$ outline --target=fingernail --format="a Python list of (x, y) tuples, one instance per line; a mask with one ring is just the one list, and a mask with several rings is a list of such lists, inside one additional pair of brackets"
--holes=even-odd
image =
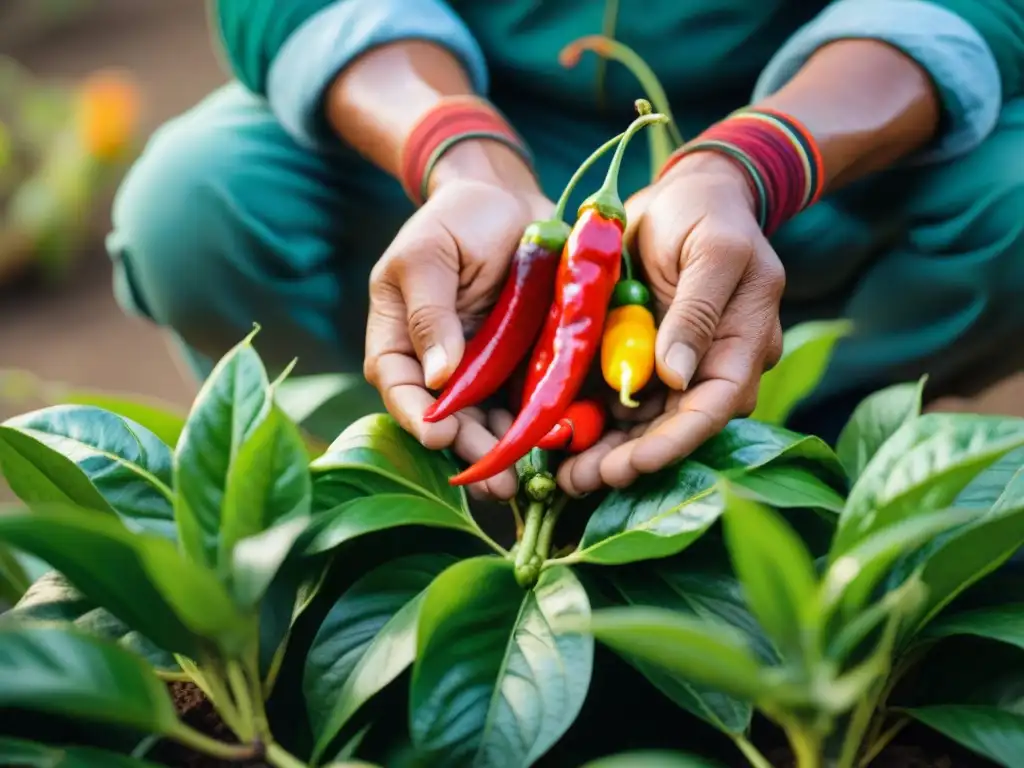
[(443, 347), (437, 345), (429, 347), (424, 354), (423, 363), (425, 382), (429, 387), (438, 382), (443, 377), (447, 364), (447, 356)]
[(665, 364), (681, 378), (683, 390), (687, 387), (694, 375), (697, 365), (697, 356), (695, 350), (690, 346), (681, 342), (674, 342), (666, 355)]

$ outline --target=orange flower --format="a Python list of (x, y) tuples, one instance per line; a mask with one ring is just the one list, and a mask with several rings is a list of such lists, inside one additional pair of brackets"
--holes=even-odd
[(110, 71), (96, 73), (88, 78), (82, 87), (79, 100), (79, 128), (83, 143), (88, 152), (98, 159), (108, 161), (117, 159), (131, 142), (138, 124), (140, 108), (140, 96), (136, 84), (125, 75)]

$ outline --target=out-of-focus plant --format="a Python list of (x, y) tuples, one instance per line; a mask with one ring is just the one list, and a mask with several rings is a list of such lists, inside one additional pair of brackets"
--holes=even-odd
[(71, 86), (40, 81), (10, 59), (0, 59), (0, 283), (34, 264), (51, 277), (61, 277), (89, 231), (98, 193), (108, 189), (132, 156), (137, 139), (140, 98), (136, 84), (124, 72), (100, 71)]

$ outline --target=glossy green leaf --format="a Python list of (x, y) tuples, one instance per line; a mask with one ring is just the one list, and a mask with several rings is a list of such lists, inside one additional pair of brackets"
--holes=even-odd
[(846, 479), (845, 473), (838, 459), (830, 447), (818, 437), (800, 434), (780, 427), (749, 419), (733, 419), (722, 431), (702, 445), (692, 456), (695, 460), (719, 472), (754, 470), (774, 463), (798, 461), (804, 466), (812, 467), (823, 479), (844, 483)]
[(621, 607), (595, 611), (590, 620), (563, 621), (555, 628), (568, 632), (588, 632), (617, 652), (662, 668), (678, 677), (716, 688), (733, 696), (752, 701), (766, 693), (770, 687), (759, 662), (741, 633), (722, 622), (702, 620), (673, 611), (649, 607)]
[(156, 764), (116, 753), (94, 748), (69, 746), (57, 747), (11, 738), (0, 737), (0, 766), (13, 766), (17, 768), (160, 768)]
[(9, 605), (17, 602), (31, 586), (31, 580), (14, 551), (7, 547), (0, 545), (0, 615), (4, 609), (2, 604), (5, 600)]
[(177, 447), (174, 460), (175, 513), (183, 549), (193, 561), (212, 567), (217, 566), (222, 519), (232, 469), (246, 440), (271, 411), (271, 392), (264, 365), (253, 347), (251, 334), (219, 361), (198, 394)]
[(303, 685), (307, 709), (316, 741), (315, 757), (321, 756), (359, 708), (412, 664), (416, 654), (417, 626), (420, 608), (427, 588), (436, 576), (455, 562), (455, 558), (445, 555), (416, 555), (397, 559), (375, 569), (360, 579), (335, 603), (320, 626), (307, 655)]
[(818, 605), (818, 584), (813, 558), (796, 533), (778, 514), (767, 507), (743, 497), (728, 486), (724, 486), (726, 512), (723, 521), (725, 537), (731, 559), (751, 610), (785, 657), (795, 661), (802, 656), (806, 643), (817, 629)]
[(782, 424), (800, 401), (811, 393), (824, 375), (836, 343), (852, 331), (852, 324), (843, 320), (804, 322), (787, 330), (783, 340), (783, 354), (777, 365), (761, 377), (756, 408), (750, 418), (773, 424)]
[[(777, 658), (774, 650), (748, 609), (739, 584), (731, 574), (703, 563), (691, 564), (691, 560), (685, 555), (678, 558), (608, 571), (608, 581), (624, 604), (662, 608), (698, 619), (723, 623), (743, 633), (755, 654), (764, 661), (771, 662)], [(659, 666), (626, 655), (625, 659), (638, 669), (651, 683), (676, 703), (720, 730), (733, 734), (743, 733), (749, 725), (752, 713), (751, 705), (713, 688), (672, 673)]]
[(172, 732), (178, 723), (174, 706), (163, 683), (141, 658), (104, 641), (58, 627), (4, 625), (0, 630), (0, 708), (23, 708), (130, 727), (154, 733), (166, 734)]
[(996, 707), (947, 705), (923, 707), (903, 710), (913, 718), (976, 753), (985, 757), (1006, 768), (1020, 768), (1024, 754), (1024, 716), (1016, 711), (1000, 709)]
[(745, 493), (760, 502), (776, 508), (815, 508), (838, 514), (844, 508), (845, 498), (831, 486), (808, 468), (793, 464), (769, 465), (752, 471), (739, 473), (730, 473), (729, 480), (734, 486), (744, 489)]
[[(110, 506), (123, 517), (130, 526), (168, 535), (174, 535), (171, 450), (147, 429), (116, 414), (91, 406), (64, 405), (50, 407), (8, 420), (6, 426), (38, 441), (73, 462)], [(61, 502), (65, 499), (54, 497), (42, 501)]]
[(1002, 506), (1024, 506), (1024, 448), (1011, 451), (987, 467), (970, 482), (956, 498), (955, 505), (964, 507), (987, 508), (998, 504)]
[(975, 475), (1006, 453), (1024, 444), (1024, 419), (957, 414), (934, 413), (925, 415), (904, 425), (875, 454), (850, 492), (832, 548), (832, 557), (838, 557), (866, 536), (911, 515), (949, 506)]
[(31, 436), (19, 430), (0, 425), (0, 470), (14, 494), (27, 504), (54, 503), (73, 504), (82, 508), (113, 514), (113, 510), (96, 488), (74, 462)]
[(360, 374), (329, 373), (290, 377), (276, 387), (276, 401), (291, 419), (323, 440), (331, 440), (352, 424), (365, 416), (382, 411), (383, 407), (379, 394)]
[[(990, 639), (1009, 644), (1024, 649), (1024, 603), (1009, 603), (953, 614), (941, 616), (925, 630), (924, 636), (929, 639), (938, 639), (947, 637), (968, 635)], [(1007, 595), (1011, 599), (1020, 597)]]
[(525, 591), (517, 585), (510, 561), (493, 557), (468, 559), (451, 566), (430, 585), (420, 610), (417, 649), (410, 694), (410, 729), (417, 748), (427, 759), (450, 767), (513, 768), (529, 766), (549, 750), (578, 716), (589, 686), (593, 656), (593, 639), (584, 635), (554, 635), (553, 624), (569, 618), (585, 622), (589, 614), (589, 602), (581, 584), (567, 567), (557, 566), (544, 571), (534, 589)]
[(829, 611), (841, 608), (846, 618), (851, 618), (868, 604), (877, 585), (901, 557), (950, 531), (973, 522), (978, 516), (977, 511), (953, 508), (946, 510), (934, 511), (903, 520), (868, 537), (834, 561), (827, 569), (822, 579), (823, 606)]
[[(933, 619), (939, 611), (970, 586), (994, 571), (1024, 545), (1024, 505), (1016, 509), (991, 512), (937, 540), (933, 544), (908, 559), (905, 570), (920, 568), (921, 578), (927, 589), (927, 600), (921, 620), (915, 625), (918, 629)], [(898, 573), (895, 580), (903, 577)]]
[(32, 510), (0, 510), (0, 540), (48, 561), (94, 604), (105, 608), (126, 624), (166, 650), (197, 658), (202, 637), (217, 643), (228, 653), (236, 653), (250, 638), (250, 621), (236, 607), (213, 573), (186, 560), (171, 541), (151, 534), (131, 532), (116, 518), (63, 509)]
[(409, 494), (382, 494), (373, 496), (357, 498), (315, 515), (306, 542), (305, 553), (312, 554), (325, 552), (357, 537), (378, 531), (405, 526), (423, 526), (452, 529), (478, 534), (478, 527), (464, 510), (440, 503), (432, 498)]
[(428, 450), (406, 432), (389, 415), (375, 414), (361, 419), (340, 434), (324, 455), (311, 464), (314, 477), (314, 508), (318, 511), (337, 506), (352, 499), (379, 493), (420, 495), (454, 509), (465, 509), (465, 498), (462, 490), (451, 486), (447, 480), (456, 472), (455, 468), (442, 452)]
[(143, 658), (156, 669), (174, 673), (180, 669), (172, 654), (162, 649), (135, 630), (130, 628), (108, 611), (99, 607), (71, 585), (63, 575), (51, 570), (32, 585), (17, 604), (7, 613), (0, 615), (0, 627), (6, 622), (25, 623), (41, 623), (65, 625), (87, 635), (107, 640), (135, 653)]
[(695, 756), (674, 752), (648, 751), (634, 751), (606, 757), (588, 762), (583, 768), (717, 768), (717, 764)]
[(864, 469), (883, 444), (906, 423), (919, 417), (921, 412), (923, 389), (928, 377), (922, 377), (918, 382), (894, 385), (878, 391), (864, 399), (857, 407), (838, 438), (836, 452), (851, 478), (855, 480), (862, 474)]
[(218, 562), (231, 564), (233, 591), (240, 605), (251, 606), (260, 599), (297, 539), (306, 529), (311, 517), (312, 484), (304, 444), (296, 426), (275, 405), (242, 442), (229, 468), (221, 514)]
[(578, 550), (570, 557), (574, 561), (610, 565), (664, 557), (680, 552), (701, 536), (722, 514), (721, 497), (714, 490), (717, 475), (710, 468), (695, 461), (687, 461), (652, 475), (642, 476), (628, 488), (612, 491), (602, 502), (589, 519)]

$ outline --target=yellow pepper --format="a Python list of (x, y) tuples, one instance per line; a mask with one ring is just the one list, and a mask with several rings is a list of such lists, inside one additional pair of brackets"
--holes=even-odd
[(608, 315), (602, 340), (601, 357), (601, 366), (604, 379), (612, 389), (620, 393), (620, 402), (627, 407), (636, 407), (640, 404), (631, 397), (650, 381), (654, 370), (656, 329), (653, 315), (646, 307), (636, 304), (628, 304), (611, 310)]
[(78, 129), (87, 153), (102, 161), (112, 161), (118, 159), (134, 139), (139, 120), (140, 104), (140, 93), (134, 81), (116, 72), (100, 72), (93, 75), (83, 84), (79, 96)]

